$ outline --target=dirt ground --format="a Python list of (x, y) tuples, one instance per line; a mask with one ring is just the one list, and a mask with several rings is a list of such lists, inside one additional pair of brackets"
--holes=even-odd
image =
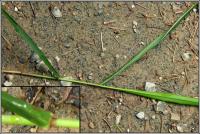
[[(4, 92), (6, 90), (9, 94), (18, 98), (24, 100), (29, 103), (34, 105), (34, 106), (43, 108), (44, 110), (52, 112), (54, 114), (55, 118), (64, 118), (75, 119), (79, 119), (79, 105), (77, 102), (79, 99), (79, 87), (5, 87), (3, 88)], [(52, 127), (48, 129), (35, 127), (27, 126), (19, 126), (3, 125), (2, 128), (2, 132), (31, 132), (79, 132), (79, 129), (65, 128), (60, 128)], [(3, 114), (11, 114), (10, 112), (3, 110)]]
[[(188, 2), (30, 2), (5, 2), (4, 7), (39, 45), (61, 74), (78, 79), (99, 83), (107, 76), (127, 62), (130, 58), (152, 41), (159, 35), (170, 27), (175, 21), (192, 3)], [(198, 132), (199, 120), (198, 111), (198, 107), (182, 106), (167, 103), (164, 112), (160, 112), (156, 111), (157, 101), (151, 100), (145, 98), (117, 92), (103, 90), (91, 87), (81, 86), (81, 132)], [(198, 12), (192, 11), (188, 18), (180, 24), (174, 32), (168, 37), (156, 48), (150, 51), (138, 62), (108, 84), (120, 87), (134, 88), (143, 90), (145, 86), (145, 82), (152, 82), (156, 84), (157, 91), (168, 92), (194, 97), (198, 97), (198, 51)], [(16, 33), (6, 19), (2, 15), (2, 34), (8, 41), (2, 40), (2, 69), (7, 70), (14, 70), (31, 73), (50, 75), (50, 73), (46, 73), (36, 70), (35, 65), (30, 62), (31, 52), (29, 48)], [(19, 86), (40, 85), (60, 85), (60, 82), (50, 81), (46, 81), (36, 78), (15, 75), (11, 85)], [(55, 19), (50, 10), (56, 6), (62, 11), (62, 17)], [(139, 119), (135, 116), (141, 112), (145, 113), (145, 119)], [(190, 60), (183, 60), (184, 53), (190, 53)], [(174, 114), (180, 118), (176, 120), (172, 120), (171, 115)], [(2, 76), (2, 84), (6, 81), (4, 73)], [(116, 124), (116, 118), (121, 116), (121, 120)], [(61, 59), (58, 63), (55, 59), (56, 55)], [(19, 11), (14, 11), (16, 6)], [(136, 28), (132, 27), (137, 22)]]

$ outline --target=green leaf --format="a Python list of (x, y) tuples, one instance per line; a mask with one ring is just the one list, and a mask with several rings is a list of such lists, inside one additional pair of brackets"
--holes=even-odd
[(179, 25), (181, 21), (187, 17), (192, 10), (193, 9), (199, 5), (197, 4), (195, 4), (192, 6), (181, 15), (171, 27), (171, 28), (164, 33), (159, 35), (155, 40), (148, 45), (136, 55), (132, 57), (129, 61), (116, 71), (110, 75), (101, 82), (101, 84), (105, 84), (112, 80), (113, 79), (124, 71), (126, 70), (133, 64), (142, 58), (147, 52), (153, 48), (154, 48), (160, 44), (175, 28)]
[(40, 59), (45, 63), (51, 72), (54, 77), (58, 78), (60, 76), (57, 70), (54, 68), (46, 57), (44, 53), (39, 49), (37, 45), (32, 39), (22, 28), (13, 18), (13, 17), (6, 12), (3, 8), (2, 6), (1, 10), (3, 15), (7, 18), (10, 23), (14, 28), (15, 30), (18, 34), (29, 46), (35, 53), (39, 55)]
[(12, 96), (7, 93), (2, 91), (1, 94), (2, 100), (2, 104), (3, 108), (4, 108), (19, 115), (32, 122), (39, 126), (43, 127), (47, 127), (51, 124), (50, 123), (52, 117), (52, 114), (49, 112), (43, 110), (43, 109), (35, 107), (25, 102), (24, 101)]

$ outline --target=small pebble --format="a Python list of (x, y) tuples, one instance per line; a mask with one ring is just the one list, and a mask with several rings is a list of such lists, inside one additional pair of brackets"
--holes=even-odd
[[(71, 86), (72, 84), (72, 82), (64, 81), (60, 81), (62, 87), (63, 86)], [(72, 77), (63, 77), (67, 79), (72, 79)]]
[(126, 55), (122, 56), (125, 58), (123, 59), (127, 59), (127, 56)]
[(196, 7), (195, 9), (194, 7), (193, 12), (195, 12), (196, 14), (197, 10)]
[(14, 76), (9, 74), (10, 75), (7, 75), (5, 76), (6, 80), (11, 81), (14, 79)]
[(48, 85), (46, 86), (50, 85), (50, 82), (45, 82), (45, 85)]
[(96, 128), (95, 127), (93, 123), (94, 122), (89, 122), (89, 125), (88, 126), (92, 129)]
[(91, 73), (88, 75), (88, 79), (91, 80), (92, 80), (93, 77), (93, 73)]
[(135, 21), (132, 22), (134, 26), (137, 26), (139, 24)]
[(165, 102), (159, 101), (158, 102), (156, 108), (157, 113), (158, 112), (162, 112), (166, 111), (167, 105)]
[(180, 115), (176, 113), (171, 113), (171, 120), (178, 121), (180, 120)]
[(122, 103), (123, 101), (123, 99), (121, 98), (119, 98), (119, 102)]
[(58, 18), (63, 16), (62, 15), (62, 14), (59, 8), (58, 7), (54, 7), (52, 10), (52, 14), (56, 17)]
[(136, 114), (136, 117), (140, 119), (144, 119), (145, 117), (145, 113), (144, 112), (140, 112)]
[(115, 57), (117, 59), (120, 57), (119, 54), (116, 54)]
[(116, 119), (115, 124), (118, 125), (120, 123), (121, 119), (121, 114), (120, 114), (116, 116)]
[(17, 12), (18, 12), (18, 8), (16, 7), (14, 7), (14, 11)]
[(155, 92), (156, 90), (156, 85), (154, 83), (150, 82), (146, 82), (145, 86), (145, 90), (151, 92)]
[(139, 45), (144, 45), (144, 42), (140, 42)]
[(70, 48), (71, 45), (69, 43), (65, 43), (64, 46), (64, 47), (69, 48)]
[(134, 33), (137, 33), (138, 32), (136, 28), (133, 29)]
[(181, 76), (182, 74), (184, 77), (185, 73), (186, 72), (181, 72)]
[(190, 54), (192, 53), (187, 52), (185, 53), (183, 53), (182, 57), (184, 61), (186, 61), (190, 60), (192, 55)]
[(153, 114), (151, 118), (154, 119), (157, 117), (154, 115)]
[(11, 86), (12, 84), (12, 82), (6, 81), (4, 82), (4, 86)]
[(130, 131), (129, 127), (127, 130), (128, 134)]
[(131, 8), (135, 8), (135, 5), (133, 4), (132, 3)]
[(187, 124), (180, 124), (182, 123), (178, 124), (177, 125), (176, 127), (178, 132), (184, 132), (185, 128), (186, 130)]
[(56, 62), (59, 62), (60, 60), (60, 59), (57, 55), (55, 58)]

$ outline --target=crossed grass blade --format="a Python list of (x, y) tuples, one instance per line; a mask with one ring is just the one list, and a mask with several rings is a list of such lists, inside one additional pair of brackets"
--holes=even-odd
[(52, 113), (44, 110), (40, 108), (38, 108), (29, 104), (25, 102), (24, 101), (12, 96), (7, 93), (2, 91), (1, 93), (2, 103), (3, 108), (4, 108), (21, 116), (37, 125), (43, 127), (47, 127), (51, 124), (50, 123), (52, 117)]

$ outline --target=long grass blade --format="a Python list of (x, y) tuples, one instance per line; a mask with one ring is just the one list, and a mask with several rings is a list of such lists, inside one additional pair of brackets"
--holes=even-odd
[(35, 53), (39, 55), (40, 59), (45, 63), (51, 72), (54, 77), (58, 78), (60, 76), (57, 70), (54, 68), (46, 57), (44, 53), (39, 49), (37, 45), (32, 39), (23, 29), (14, 19), (14, 18), (5, 11), (3, 7), (1, 9), (2, 13), (7, 19), (14, 28), (15, 30), (18, 34), (29, 46)]
[(59, 79), (53, 78), (55, 77), (41, 75), (35, 74), (24, 73), (17, 71), (6, 71), (4, 70), (1, 72), (14, 74), (27, 76), (41, 78), (46, 79), (57, 80), (66, 81), (79, 84), (88, 86), (99, 87), (101, 89), (109, 89), (117, 91), (119, 91), (135, 95), (146, 97), (152, 99), (168, 102), (178, 104), (185, 105), (198, 106), (199, 100), (198, 98), (194, 98), (185, 96), (178, 95), (170, 93), (154, 92), (149, 92), (141, 90), (135, 89), (131, 89), (108, 86), (94, 83), (88, 83), (88, 82), (71, 79), (62, 78), (60, 77)]
[(39, 126), (44, 127), (48, 127), (50, 124), (50, 120), (51, 122), (52, 115), (51, 113), (40, 108), (35, 107), (25, 102), (24, 101), (12, 96), (7, 93), (2, 91), (1, 93), (2, 103), (3, 108), (4, 108), (21, 116)]
[[(2, 124), (7, 125), (21, 125), (25, 126), (23, 125), (31, 126), (35, 126), (37, 125), (24, 118), (20, 116), (16, 115), (2, 115)], [(53, 122), (51, 125), (55, 127), (59, 127), (72, 128), (79, 128), (80, 124), (79, 120), (73, 119), (53, 119), (52, 123)]]
[(124, 71), (126, 70), (133, 64), (142, 58), (147, 52), (153, 48), (154, 48), (160, 44), (175, 28), (179, 25), (181, 21), (187, 17), (192, 10), (193, 9), (199, 5), (197, 4), (195, 4), (193, 5), (181, 15), (171, 27), (164, 33), (160, 35), (152, 42), (143, 49), (136, 55), (132, 57), (129, 61), (116, 71), (110, 75), (101, 82), (101, 84), (105, 84), (112, 80), (113, 79)]

